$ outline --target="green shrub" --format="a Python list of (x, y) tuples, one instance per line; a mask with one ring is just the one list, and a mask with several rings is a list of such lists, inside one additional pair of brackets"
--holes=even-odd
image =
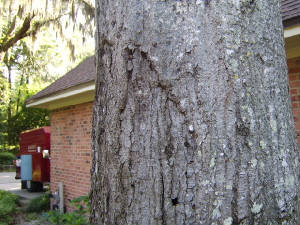
[(11, 165), (13, 164), (13, 160), (17, 158), (16, 157), (13, 153), (9, 152), (0, 152), (0, 164), (5, 165)]
[(31, 213), (36, 212), (34, 213), (42, 212), (50, 210), (50, 194), (48, 193), (46, 193), (38, 197), (31, 200), (25, 210), (27, 213)]
[(11, 153), (17, 154), (19, 151), (19, 145), (9, 145), (11, 146), (0, 144), (0, 151), (4, 152), (8, 151), (9, 152), (13, 152)]
[(18, 201), (19, 197), (11, 193), (6, 191), (0, 190), (0, 224), (2, 225), (6, 225), (13, 224), (15, 215), (18, 213)]
[(40, 218), (39, 214), (38, 214), (34, 212), (35, 213), (29, 213), (25, 214), (25, 221), (29, 221), (36, 220), (40, 219)]
[(47, 215), (47, 220), (53, 224), (60, 225), (88, 225), (88, 220), (86, 216), (75, 213), (77, 212), (72, 212), (60, 214), (59, 211), (55, 210), (56, 211), (50, 211)]
[(89, 196), (82, 196), (78, 197), (74, 199), (70, 202), (70, 205), (75, 207), (77, 209), (74, 212), (81, 215), (87, 215), (85, 214), (89, 213), (90, 207)]
[(71, 201), (71, 206), (73, 206), (77, 209), (73, 212), (72, 212), (60, 214), (59, 211), (51, 211), (47, 214), (46, 215), (46, 219), (50, 222), (54, 224), (61, 225), (89, 225), (88, 221), (87, 214), (89, 211), (89, 200), (88, 196), (82, 196), (77, 198), (76, 198)]

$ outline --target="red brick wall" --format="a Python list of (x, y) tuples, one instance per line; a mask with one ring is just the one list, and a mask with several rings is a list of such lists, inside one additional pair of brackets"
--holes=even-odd
[(92, 156), (91, 155), (91, 137), (92, 117), (93, 103), (85, 103), (78, 105), (72, 106), (56, 110), (51, 112), (51, 130), (52, 128), (51, 137), (51, 192), (54, 193), (58, 188), (58, 182), (63, 182), (64, 188), (65, 203), (68, 209), (70, 209), (68, 199), (72, 199), (83, 195), (87, 195), (90, 189), (90, 172)]
[(291, 97), (292, 101), (294, 118), (297, 132), (298, 136), (298, 142), (300, 145), (300, 57), (296, 57), (298, 58), (293, 58), (288, 60), (289, 75), (290, 83), (290, 87)]

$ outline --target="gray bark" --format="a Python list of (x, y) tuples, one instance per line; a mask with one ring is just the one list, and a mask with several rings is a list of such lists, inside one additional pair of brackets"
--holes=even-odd
[(180, 1), (154, 0), (121, 0), (111, 1), (97, 0), (96, 5), (97, 29), (96, 35), (97, 79), (93, 129), (93, 156), (91, 206), (91, 222), (102, 224), (155, 225), (193, 224), (206, 225), (235, 225), (239, 224), (272, 225), (282, 224), (295, 225), (298, 221), (299, 173), (297, 144), (289, 94), (288, 79), (280, 11), (280, 1), (250, 0), (184, 0)]

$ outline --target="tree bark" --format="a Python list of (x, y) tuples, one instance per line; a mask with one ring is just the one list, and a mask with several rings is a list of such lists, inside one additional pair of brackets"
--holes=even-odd
[(280, 13), (280, 1), (250, 0), (209, 0), (175, 1), (153, 0), (103, 1), (97, 0), (96, 5), (96, 18), (97, 22), (96, 43), (97, 76), (93, 128), (93, 158), (91, 200), (91, 222), (102, 224), (172, 225), (177, 224), (220, 225), (254, 224), (259, 225), (298, 224), (299, 171), (298, 150), (290, 100), (282, 23)]
[(12, 90), (12, 69), (10, 63), (11, 62), (7, 62), (6, 67), (7, 67), (8, 75), (8, 81), (9, 95), (9, 99), (7, 109), (7, 142), (9, 146), (13, 144), (11, 128), (12, 122), (12, 94), (11, 96)]

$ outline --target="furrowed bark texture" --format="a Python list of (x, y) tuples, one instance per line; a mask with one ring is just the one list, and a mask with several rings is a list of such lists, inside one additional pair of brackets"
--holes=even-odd
[(194, 0), (184, 1), (134, 0), (98, 1), (96, 3), (97, 29), (97, 80), (93, 135), (93, 156), (91, 205), (91, 222), (102, 224), (172, 225), (176, 224), (225, 225), (249, 224), (262, 225), (295, 225), (298, 221), (298, 151), (289, 95), (288, 79), (280, 12), (280, 1), (250, 0)]

